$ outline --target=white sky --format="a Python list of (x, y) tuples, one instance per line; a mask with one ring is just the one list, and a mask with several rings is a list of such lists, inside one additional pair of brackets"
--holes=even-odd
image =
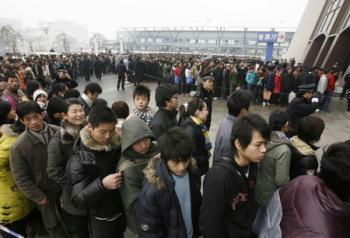
[(116, 29), (123, 27), (146, 26), (236, 26), (259, 27), (279, 27), (296, 28), (308, 1), (308, 0), (206, 0), (121, 0), (99, 0), (95, 1), (67, 0), (5, 0), (0, 3), (0, 18), (16, 18), (22, 20), (24, 27), (36, 27), (38, 20), (53, 21), (57, 19), (73, 21), (78, 24), (87, 24), (90, 35), (95, 32), (103, 33), (108, 39), (114, 39)]

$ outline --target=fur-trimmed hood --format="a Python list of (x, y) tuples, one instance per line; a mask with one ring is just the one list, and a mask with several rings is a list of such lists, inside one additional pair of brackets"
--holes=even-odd
[(80, 138), (83, 144), (91, 150), (98, 151), (111, 151), (109, 150), (120, 148), (121, 144), (121, 139), (119, 135), (116, 132), (112, 139), (110, 144), (106, 146), (99, 145), (92, 137), (91, 134), (88, 129), (86, 125), (84, 128), (80, 130)]
[(0, 128), (0, 135), (6, 135), (10, 137), (18, 136), (18, 134), (13, 131), (11, 127), (13, 125), (11, 124), (3, 124)]
[[(171, 175), (165, 163), (161, 158), (160, 154), (158, 154), (151, 158), (148, 164), (144, 170), (143, 170), (145, 177), (146, 181), (152, 185), (157, 187), (158, 189), (162, 189), (166, 184), (170, 184), (171, 182)], [(196, 168), (196, 162), (194, 158), (191, 158), (191, 162), (188, 168), (188, 172)]]
[(64, 144), (72, 144), (79, 138), (79, 134), (80, 130), (84, 127), (86, 123), (78, 127), (72, 125), (68, 122), (66, 120), (62, 120), (61, 123), (60, 127), (61, 141)]
[(301, 154), (306, 156), (311, 155), (315, 155), (315, 150), (319, 149), (318, 148), (314, 146), (310, 145), (303, 141), (297, 136), (295, 136), (289, 139), (291, 143)]

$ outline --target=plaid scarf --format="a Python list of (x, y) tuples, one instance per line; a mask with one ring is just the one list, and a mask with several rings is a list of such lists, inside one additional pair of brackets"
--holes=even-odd
[(132, 110), (134, 114), (135, 114), (141, 119), (145, 122), (146, 122), (147, 125), (149, 125), (153, 117), (152, 112), (150, 107), (147, 108), (146, 111), (142, 111), (138, 109), (135, 106)]
[(205, 146), (208, 151), (211, 149), (212, 149), (212, 143), (211, 143), (208, 130), (204, 122), (200, 119), (196, 117), (192, 117), (193, 122), (200, 127), (201, 130), (203, 135), (204, 135), (205, 139)]

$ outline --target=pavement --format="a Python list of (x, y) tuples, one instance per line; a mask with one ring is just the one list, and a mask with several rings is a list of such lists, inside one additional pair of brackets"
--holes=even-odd
[[(335, 142), (342, 141), (350, 139), (350, 113), (346, 111), (347, 104), (346, 100), (340, 101), (338, 97), (332, 98), (330, 109), (330, 113), (324, 112), (315, 112), (313, 115), (317, 116), (323, 119), (326, 125), (325, 130), (320, 140), (316, 145), (322, 148)], [(116, 89), (117, 77), (118, 76), (110, 74), (111, 75), (104, 75), (101, 81), (97, 81), (101, 86), (103, 88), (103, 92), (100, 97), (106, 99), (109, 105), (118, 100), (125, 100), (131, 109), (133, 104), (132, 95), (133, 89), (134, 87), (132, 83), (126, 83), (124, 91)], [(226, 101), (222, 100), (214, 100), (213, 105), (212, 125), (210, 129), (210, 137), (213, 143), (214, 142), (219, 123), (227, 116)], [(276, 106), (254, 106), (252, 112), (257, 113), (266, 119), (268, 119), (269, 114), (274, 110), (280, 108)], [(154, 96), (157, 84), (153, 82), (145, 82), (144, 84), (148, 86), (151, 90), (151, 97), (150, 106), (156, 111), (157, 109)], [(78, 89), (82, 92), (86, 84), (85, 79), (81, 78), (78, 80), (79, 84)], [(182, 95), (179, 98), (179, 103), (183, 103), (186, 101), (190, 100), (190, 97)], [(96, 80), (93, 76), (90, 81), (96, 82)]]

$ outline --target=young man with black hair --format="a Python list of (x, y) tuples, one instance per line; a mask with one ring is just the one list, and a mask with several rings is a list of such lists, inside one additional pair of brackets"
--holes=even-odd
[(138, 84), (134, 89), (133, 94), (133, 98), (134, 106), (131, 113), (136, 115), (148, 125), (149, 125), (152, 119), (154, 114), (152, 110), (149, 106), (150, 98), (150, 89), (146, 86), (142, 84)]
[(138, 204), (136, 208), (136, 223), (139, 237), (162, 237), (175, 238), (200, 237), (198, 222), (201, 200), (200, 187), (200, 179), (199, 175), (195, 170), (194, 164), (191, 158), (193, 142), (191, 138), (184, 129), (178, 127), (174, 127), (160, 136), (157, 144), (160, 153), (152, 158), (149, 162), (144, 171), (145, 179), (142, 190), (139, 196)]
[(78, 99), (82, 104), (84, 109), (85, 115), (88, 116), (91, 109), (93, 103), (98, 97), (102, 92), (102, 88), (101, 87), (98, 83), (92, 82), (86, 85), (84, 90), (82, 94)]
[(35, 203), (42, 216), (44, 225), (50, 237), (65, 237), (56, 214), (56, 204), (61, 192), (59, 185), (49, 178), (46, 170), (48, 157), (47, 150), (48, 145), (53, 135), (60, 129), (54, 125), (46, 124), (43, 119), (43, 115), (40, 106), (36, 103), (32, 101), (18, 103), (16, 112), (21, 123), (25, 125), (26, 129), (17, 139), (11, 147), (10, 156), (10, 164), (13, 177), (18, 187), (24, 195)]
[(237, 120), (232, 129), (231, 140), (234, 155), (231, 157), (224, 156), (215, 162), (205, 177), (203, 188), (203, 201), (201, 210), (200, 225), (201, 231), (204, 238), (224, 238), (234, 237), (249, 238), (253, 236), (252, 227), (257, 211), (257, 207), (254, 194), (256, 181), (257, 165), (264, 158), (266, 151), (266, 144), (270, 135), (270, 131), (265, 120), (256, 114), (251, 114)]
[(122, 174), (116, 171), (116, 167), (120, 158), (121, 153), (120, 148), (120, 138), (115, 132), (115, 125), (117, 120), (113, 111), (107, 107), (97, 107), (92, 110), (88, 119), (88, 125), (83, 128), (80, 132), (80, 138), (76, 143), (74, 149), (75, 153), (68, 162), (66, 169), (67, 180), (72, 201), (78, 208), (86, 209), (88, 214), (90, 238), (106, 238), (123, 237), (123, 233), (126, 227), (126, 223), (121, 199), (118, 190), (122, 182)]
[(230, 97), (227, 102), (228, 115), (220, 124), (216, 136), (213, 158), (214, 161), (220, 159), (222, 156), (231, 157), (233, 156), (233, 152), (231, 143), (230, 139), (231, 135), (232, 127), (239, 117), (246, 116), (249, 112), (250, 108), (253, 102), (253, 97), (249, 91), (244, 90), (240, 90), (234, 92)]
[(169, 85), (164, 85), (157, 87), (155, 97), (156, 105), (160, 108), (155, 114), (150, 124), (150, 128), (154, 134), (155, 138), (157, 139), (165, 132), (171, 128), (177, 125), (177, 121), (176, 117), (177, 115), (178, 99), (178, 95), (176, 87)]
[(23, 91), (20, 89), (19, 88), (18, 78), (15, 72), (10, 72), (6, 74), (5, 75), (5, 79), (7, 83), (6, 89), (3, 93), (3, 98), (4, 98), (11, 104), (12, 108), (16, 110), (17, 103), (18, 104), (21, 100), (21, 99), (24, 95)]
[(327, 237), (348, 238), (350, 233), (350, 208), (349, 204), (350, 192), (350, 145), (349, 141), (332, 144), (329, 146), (322, 156), (319, 176), (300, 176), (292, 180), (284, 186), (275, 192), (267, 208), (268, 211), (265, 217), (264, 226), (258, 237), (282, 237), (286, 238), (303, 237)]

